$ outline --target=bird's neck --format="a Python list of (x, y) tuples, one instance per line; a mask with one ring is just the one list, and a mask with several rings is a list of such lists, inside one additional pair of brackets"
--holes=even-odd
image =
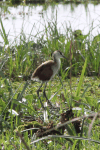
[(57, 65), (57, 66), (61, 67), (60, 66), (61, 63), (60, 58), (58, 58), (54, 57), (54, 61)]

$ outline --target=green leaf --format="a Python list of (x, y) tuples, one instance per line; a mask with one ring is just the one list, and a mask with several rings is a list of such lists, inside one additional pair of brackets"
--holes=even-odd
[(86, 92), (87, 91), (90, 86), (91, 88), (91, 85), (89, 83), (84, 90), (81, 96), (82, 97), (84, 97)]
[(68, 126), (70, 125), (66, 125), (65, 127), (67, 130), (69, 134), (70, 135), (74, 135), (73, 130)]
[(11, 96), (13, 93), (12, 88), (9, 82), (6, 78), (2, 71), (0, 69), (0, 75), (4, 80), (4, 82), (6, 86), (7, 87), (9, 92), (10, 92)]
[(18, 101), (21, 100), (24, 93), (26, 89), (29, 84), (29, 82), (27, 81), (24, 86), (23, 89), (20, 94), (18, 92), (18, 98), (17, 99)]
[(9, 42), (4, 28), (1, 17), (0, 18), (0, 22), (2, 30), (0, 28), (0, 33), (5, 43), (5, 45), (9, 44)]
[(87, 58), (86, 58), (82, 71), (80, 78), (80, 80), (77, 88), (76, 95), (77, 96), (79, 96), (81, 88), (83, 81), (85, 71), (87, 63)]

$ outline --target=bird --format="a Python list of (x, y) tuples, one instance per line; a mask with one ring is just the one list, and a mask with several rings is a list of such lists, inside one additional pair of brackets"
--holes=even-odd
[(41, 81), (41, 85), (39, 87), (37, 91), (37, 94), (41, 104), (42, 108), (44, 108), (44, 106), (39, 95), (40, 90), (44, 83), (45, 83), (44, 90), (43, 89), (43, 94), (46, 99), (47, 102), (53, 107), (51, 103), (48, 99), (46, 95), (46, 92), (45, 92), (47, 85), (48, 81), (49, 81), (56, 75), (60, 68), (60, 64), (61, 64), (60, 58), (64, 58), (67, 59), (60, 50), (57, 50), (52, 53), (53, 60), (49, 60), (44, 62), (36, 68), (32, 74), (31, 79), (31, 80), (35, 81), (39, 80), (37, 81)]

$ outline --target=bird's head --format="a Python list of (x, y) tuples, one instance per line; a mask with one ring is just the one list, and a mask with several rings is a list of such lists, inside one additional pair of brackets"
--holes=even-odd
[(58, 51), (54, 51), (52, 55), (53, 58), (59, 58), (57, 59), (62, 58), (63, 58), (67, 59), (60, 50), (56, 50)]

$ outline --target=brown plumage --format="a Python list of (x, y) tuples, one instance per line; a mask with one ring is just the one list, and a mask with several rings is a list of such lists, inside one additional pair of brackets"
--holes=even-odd
[(48, 61), (46, 61), (46, 62), (42, 64), (38, 67), (37, 68), (32, 75), (32, 77), (30, 78), (35, 79), (36, 78), (45, 82), (46, 81), (50, 80), (50, 79), (53, 74), (52, 65), (54, 65), (54, 61), (52, 60)]

